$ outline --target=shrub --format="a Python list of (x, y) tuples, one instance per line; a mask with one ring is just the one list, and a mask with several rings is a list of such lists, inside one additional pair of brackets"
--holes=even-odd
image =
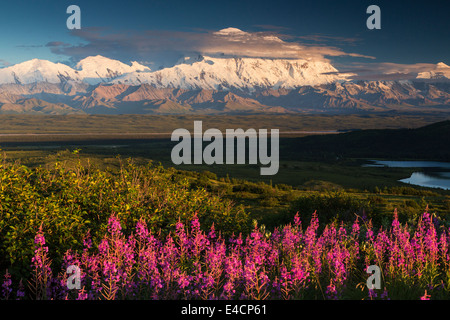
[(0, 164), (0, 266), (7, 266), (18, 272), (24, 272), (29, 269), (29, 261), (33, 251), (33, 235), (40, 226), (51, 244), (52, 259), (60, 259), (66, 250), (81, 248), (83, 235), (90, 231), (93, 240), (96, 245), (106, 232), (108, 220), (112, 214), (118, 217), (124, 231), (130, 231), (141, 218), (147, 220), (150, 230), (165, 233), (173, 231), (178, 221), (190, 221), (195, 214), (206, 229), (213, 224), (225, 234), (236, 232), (247, 232), (251, 225), (248, 215), (241, 206), (234, 206), (231, 201), (210, 193), (203, 189), (193, 189), (189, 187), (189, 181), (175, 170), (152, 165), (137, 166), (129, 160), (117, 174), (79, 165), (73, 168), (67, 168), (57, 161), (53, 168), (46, 169), (41, 167), (31, 169), (25, 166), (8, 164)]
[(278, 184), (274, 187), (276, 187), (276, 189), (284, 191), (290, 191), (294, 188), (290, 185), (284, 184)]
[(343, 190), (343, 187), (337, 184), (335, 184), (331, 182), (319, 180), (312, 180), (303, 184), (300, 188), (304, 190), (311, 191), (318, 191), (322, 192), (337, 191)]
[(369, 202), (363, 201), (350, 194), (340, 191), (335, 192), (319, 193), (311, 193), (306, 195), (302, 195), (293, 202), (289, 211), (292, 212), (299, 212), (310, 217), (315, 210), (321, 218), (322, 222), (327, 223), (337, 219), (343, 220), (345, 222), (351, 221), (355, 218), (355, 214), (362, 215), (364, 214), (369, 217), (373, 209)]
[(265, 197), (265, 198), (261, 200), (261, 205), (265, 206), (266, 207), (274, 207), (278, 205), (279, 203), (278, 199), (275, 197)]

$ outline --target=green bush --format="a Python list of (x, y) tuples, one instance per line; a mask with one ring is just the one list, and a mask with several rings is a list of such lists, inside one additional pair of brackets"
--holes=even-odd
[(286, 192), (281, 196), (281, 200), (284, 202), (289, 203), (294, 201), (297, 197), (296, 193), (293, 191), (288, 191), (290, 192)]
[(450, 200), (444, 200), (443, 202), (444, 208), (446, 211), (450, 212)]
[(274, 187), (276, 187), (276, 189), (283, 191), (291, 191), (293, 189), (291, 185), (283, 184), (278, 184)]
[(274, 207), (278, 205), (279, 203), (278, 199), (275, 197), (268, 197), (261, 200), (261, 205), (267, 207)]
[(376, 195), (369, 195), (368, 197), (368, 201), (375, 204), (385, 204), (387, 203), (387, 199), (386, 201), (383, 197)]
[(240, 181), (240, 182), (234, 185), (233, 188), (233, 192), (250, 192), (248, 193), (267, 195), (272, 194), (274, 191), (272, 187), (262, 182), (257, 183), (246, 181)]
[(319, 180), (310, 180), (302, 185), (300, 188), (307, 191), (318, 191), (322, 192), (337, 191), (343, 190), (343, 187), (337, 184), (331, 182)]
[(316, 193), (312, 193), (300, 196), (298, 199), (293, 202), (290, 209), (289, 208), (290, 213), (298, 211), (304, 221), (309, 221), (313, 212), (316, 211), (321, 220), (325, 223), (337, 220), (341, 220), (345, 222), (351, 222), (355, 220), (357, 214), (361, 216), (365, 215), (369, 218), (373, 210), (373, 206), (367, 201), (362, 200), (343, 191), (336, 191), (338, 192)]
[(68, 168), (57, 161), (50, 170), (40, 167), (32, 169), (22, 165), (0, 164), (0, 267), (21, 269), (27, 269), (34, 249), (33, 239), (37, 229), (42, 225), (48, 242), (55, 257), (62, 257), (64, 252), (70, 248), (75, 249), (83, 247), (80, 239), (89, 231), (94, 241), (98, 241), (107, 231), (107, 222), (112, 213), (119, 218), (124, 231), (132, 233), (137, 222), (141, 217), (148, 221), (150, 229), (154, 232), (161, 230), (167, 233), (173, 230), (179, 219), (185, 223), (191, 220), (196, 213), (204, 229), (210, 228), (212, 224), (224, 234), (247, 232), (251, 226), (248, 215), (241, 206), (234, 206), (231, 201), (210, 193), (202, 188), (191, 188), (189, 180), (174, 169), (151, 165), (137, 166), (130, 161), (121, 167), (118, 173), (112, 173), (106, 170), (85, 167), (80, 164), (73, 168)]
[(213, 180), (217, 180), (218, 178), (216, 174), (212, 172), (208, 171), (204, 171), (200, 173), (200, 176), (205, 177), (208, 179)]

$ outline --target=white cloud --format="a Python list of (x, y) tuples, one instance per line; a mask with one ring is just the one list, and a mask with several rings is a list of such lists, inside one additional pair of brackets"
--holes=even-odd
[(349, 73), (354, 75), (349, 78), (356, 80), (409, 80), (419, 78), (429, 78), (438, 75), (443, 75), (450, 79), (450, 67), (443, 62), (435, 64), (429, 63), (404, 64), (384, 62), (382, 63), (371, 62), (373, 63), (360, 63), (351, 65), (341, 69), (339, 73)]
[(196, 32), (164, 31), (149, 30), (137, 32), (133, 31), (117, 33), (107, 33), (103, 30), (98, 28), (83, 28), (85, 29), (72, 31), (73, 35), (83, 40), (84, 44), (71, 46), (66, 44), (58, 45), (58, 41), (53, 41), (50, 47), (53, 53), (67, 55), (76, 60), (92, 55), (103, 55), (121, 60), (150, 60), (157, 61), (163, 59), (171, 59), (175, 61), (183, 55), (189, 55), (197, 53), (205, 55), (225, 55), (242, 57), (281, 58), (294, 58), (327, 60), (331, 57), (345, 56), (375, 59), (373, 57), (352, 53), (348, 53), (334, 46), (305, 44), (298, 41), (287, 41), (282, 38), (289, 38), (275, 32), (248, 32), (233, 28), (228, 28), (217, 31)]

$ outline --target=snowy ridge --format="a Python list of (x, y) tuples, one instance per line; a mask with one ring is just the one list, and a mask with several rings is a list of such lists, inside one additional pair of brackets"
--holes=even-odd
[(88, 57), (80, 61), (76, 66), (76, 68), (83, 79), (83, 81), (91, 84), (95, 84), (99, 82), (99, 78), (104, 82), (109, 82), (114, 79), (123, 75), (123, 74), (145, 72), (151, 72), (150, 68), (142, 65), (137, 62), (132, 62), (130, 66), (121, 62), (117, 60), (110, 59), (99, 55), (95, 56)]
[(251, 91), (257, 88), (293, 88), (306, 85), (319, 85), (346, 79), (348, 77), (334, 74), (338, 71), (330, 63), (319, 61), (311, 61), (300, 59), (293, 60), (283, 59), (237, 58), (218, 58), (199, 55), (194, 58), (188, 57), (173, 67), (148, 73), (139, 73), (133, 72), (117, 78), (111, 82), (135, 85), (146, 83), (151, 84), (158, 88), (205, 89), (209, 90), (246, 89)]
[(204, 56), (187, 57), (178, 62), (175, 66), (153, 72), (147, 67), (133, 61), (130, 66), (119, 61), (99, 56), (84, 58), (73, 68), (60, 63), (55, 63), (45, 60), (34, 59), (0, 70), (0, 84), (14, 83), (19, 84), (28, 84), (38, 82), (58, 83), (67, 81), (84, 82), (91, 84), (106, 83), (136, 85), (147, 83), (159, 88), (206, 89), (218, 90), (231, 88), (253, 90), (257, 88), (293, 88), (305, 85), (319, 85), (347, 79), (347, 75), (336, 75), (337, 69), (327, 62), (298, 59), (293, 60), (285, 59), (241, 58), (220, 58)]
[(419, 73), (417, 77), (419, 79), (441, 79), (445, 78), (450, 79), (450, 66), (449, 66), (442, 62), (438, 62), (440, 63), (437, 63), (435, 68), (432, 70)]
[(0, 69), (0, 84), (7, 84), (11, 83), (22, 84), (28, 84), (41, 82), (56, 83), (63, 83), (68, 81), (83, 82), (91, 84), (97, 84), (103, 82), (109, 82), (115, 78), (127, 73), (151, 71), (148, 67), (141, 65), (134, 61), (131, 66), (118, 61), (100, 56), (86, 57), (78, 63), (74, 69), (62, 63), (54, 63), (47, 60), (34, 59), (5, 68)]
[[(54, 63), (46, 60), (34, 59), (5, 68), (0, 69), (0, 84), (16, 84), (23, 85), (42, 82), (57, 84), (74, 83), (82, 83), (92, 85), (103, 84), (116, 84), (135, 85), (149, 84), (156, 88), (161, 88), (193, 90), (201, 89), (208, 90), (240, 90), (248, 92), (253, 92), (263, 89), (292, 89), (304, 86), (315, 86), (327, 84), (349, 82), (353, 74), (345, 74), (341, 73), (327, 61), (318, 60), (296, 59), (242, 58), (217, 57), (203, 56), (185, 57), (172, 67), (155, 71), (134, 61), (129, 65), (116, 60), (97, 55), (83, 59), (73, 68), (61, 63)], [(450, 79), (450, 67), (441, 62), (432, 66), (429, 71), (421, 72), (417, 75), (417, 79), (423, 80)], [(238, 29), (230, 28), (219, 31), (223, 34), (246, 34)]]
[(34, 59), (5, 68), (0, 69), (0, 83), (5, 84), (9, 83), (26, 84), (40, 82), (58, 83), (62, 81), (60, 75), (70, 78), (76, 81), (81, 81), (82, 79), (75, 73), (73, 69), (66, 65), (59, 63), (55, 63), (45, 60)]

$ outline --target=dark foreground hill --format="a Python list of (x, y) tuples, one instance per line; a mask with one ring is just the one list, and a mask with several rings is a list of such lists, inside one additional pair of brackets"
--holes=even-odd
[(381, 129), (354, 131), (337, 135), (332, 135), (310, 136), (302, 138), (293, 138), (288, 142), (290, 155), (297, 154), (302, 157), (322, 158), (327, 157), (368, 157), (394, 159), (418, 159), (431, 160), (450, 161), (450, 121), (449, 120), (414, 129)]

